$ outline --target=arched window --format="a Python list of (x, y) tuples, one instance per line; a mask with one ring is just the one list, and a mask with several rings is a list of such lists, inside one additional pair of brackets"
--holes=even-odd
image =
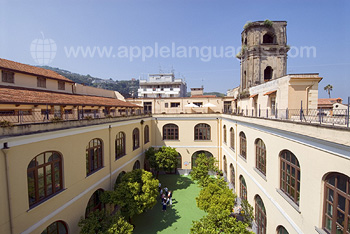
[(283, 192), (287, 195), (297, 204), (299, 204), (300, 190), (300, 166), (298, 161), (294, 154), (287, 150), (283, 150), (280, 154), (280, 187)]
[(329, 233), (345, 234), (350, 233), (350, 177), (346, 175), (338, 173), (331, 173), (326, 177), (325, 182), (324, 212), (323, 221), (323, 228)]
[(163, 126), (163, 140), (178, 140), (179, 138), (179, 129), (177, 125), (173, 124), (167, 124)]
[(133, 170), (140, 169), (140, 163), (138, 159), (134, 164), (133, 166)]
[(256, 195), (255, 200), (255, 220), (257, 227), (257, 234), (266, 234), (266, 222), (267, 224), (266, 216), (266, 212), (264, 204), (262, 200), (259, 195)]
[(196, 160), (199, 154), (204, 154), (208, 157), (213, 157), (213, 156), (210, 152), (202, 150), (201, 151), (197, 151), (194, 153), (193, 154), (191, 160), (191, 168), (198, 166), (196, 164)]
[(230, 147), (233, 149), (235, 149), (235, 139), (234, 130), (231, 126), (230, 131)]
[(122, 178), (126, 173), (127, 172), (123, 171), (122, 172), (121, 171), (116, 179), (114, 188), (115, 190), (118, 185), (122, 180)]
[(241, 175), (239, 179), (240, 183), (240, 198), (246, 200), (247, 200), (247, 187), (244, 177)]
[(270, 44), (274, 43), (274, 35), (270, 34), (271, 33), (266, 33), (263, 37), (263, 44)]
[(103, 155), (103, 147), (102, 140), (98, 139), (95, 139), (91, 140), (86, 148), (86, 161), (87, 175), (88, 175), (97, 170), (101, 168), (102, 168), (103, 164), (103, 159), (102, 161)]
[(194, 140), (209, 140), (211, 139), (210, 126), (210, 125), (203, 123), (199, 123), (201, 124), (197, 124), (194, 129)]
[(224, 154), (223, 160), (224, 164), (223, 166), (224, 168), (223, 167), (224, 172), (226, 175), (227, 177), (227, 159), (225, 155)]
[(149, 141), (149, 127), (147, 124), (144, 128), (144, 144), (148, 143)]
[(246, 75), (246, 71), (243, 72), (242, 83), (243, 89), (246, 89), (246, 84), (247, 86), (246, 82), (247, 80)]
[(62, 221), (57, 221), (55, 222), (54, 222), (44, 229), (44, 231), (40, 234), (68, 234), (68, 231), (66, 223)]
[(289, 234), (287, 230), (282, 226), (278, 226), (277, 230), (277, 234)]
[(245, 132), (240, 132), (239, 136), (240, 138), (240, 155), (246, 159), (247, 146), (246, 137), (244, 133)]
[(116, 159), (118, 159), (126, 155), (126, 137), (124, 132), (119, 132), (116, 137), (115, 146), (116, 156), (115, 154)]
[(94, 192), (89, 200), (86, 208), (85, 217), (88, 217), (89, 214), (97, 210), (101, 210), (105, 207), (104, 206), (100, 199), (103, 192), (103, 190), (101, 189), (99, 189)]
[(33, 158), (29, 164), (27, 168), (28, 194), (29, 202), (29, 206), (31, 207), (36, 204), (53, 195), (63, 189), (62, 178), (62, 156), (57, 152), (53, 151), (49, 151), (40, 154)]
[(235, 173), (234, 168), (232, 162), (230, 165), (230, 173), (231, 173), (230, 177), (230, 181), (234, 189), (235, 187)]
[(256, 168), (265, 175), (266, 175), (266, 148), (264, 142), (260, 139), (256, 139), (255, 143), (256, 153)]
[(182, 157), (180, 153), (178, 153), (177, 159), (178, 165), (177, 163), (177, 168), (180, 169), (182, 168)]
[(140, 145), (139, 136), (140, 138), (139, 133), (139, 129), (137, 128), (136, 127), (133, 131), (133, 135), (132, 133), (133, 139), (133, 150), (137, 150), (135, 149), (139, 148)]
[(265, 82), (271, 80), (273, 75), (273, 68), (272, 70), (271, 66), (267, 66), (264, 71), (264, 80)]
[(227, 134), (226, 125), (224, 125), (223, 128), (223, 139), (224, 143), (227, 143)]

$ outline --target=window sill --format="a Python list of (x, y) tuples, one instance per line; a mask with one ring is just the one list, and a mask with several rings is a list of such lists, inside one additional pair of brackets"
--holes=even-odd
[(245, 159), (241, 154), (238, 154), (238, 155), (243, 161), (247, 163), (246, 157)]
[(194, 140), (194, 142), (212, 142), (212, 140)]
[(320, 234), (329, 234), (327, 232), (322, 229), (315, 226), (315, 230)]
[(103, 166), (87, 174), (85, 178), (87, 178), (99, 171), (103, 169), (105, 166)]
[(134, 151), (140, 148), (140, 146), (136, 148), (133, 148), (133, 152)]
[(181, 141), (178, 139), (163, 139), (163, 141), (171, 141), (175, 142), (176, 141)]
[(234, 153), (235, 151), (235, 149), (231, 147), (229, 147)]
[(256, 173), (257, 171), (257, 175), (258, 174), (266, 181), (267, 181), (266, 176), (267, 175), (265, 175), (259, 170), (255, 167), (253, 168)]
[(33, 210), (42, 204), (49, 200), (58, 195), (67, 189), (65, 188), (47, 197), (41, 201), (35, 204), (34, 204), (31, 206), (29, 208), (26, 212), (29, 212)]
[(290, 198), (281, 190), (277, 188), (276, 187), (276, 191), (291, 205), (300, 215), (301, 211), (299, 210), (299, 206)]
[(123, 155), (115, 158), (115, 162), (116, 161), (126, 156), (126, 154)]

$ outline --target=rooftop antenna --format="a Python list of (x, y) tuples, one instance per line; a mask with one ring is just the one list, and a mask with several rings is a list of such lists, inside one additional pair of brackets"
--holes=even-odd
[(173, 64), (171, 67), (171, 73), (174, 74), (175, 70), (173, 67)]
[(159, 66), (159, 73), (162, 74), (163, 73), (160, 63)]

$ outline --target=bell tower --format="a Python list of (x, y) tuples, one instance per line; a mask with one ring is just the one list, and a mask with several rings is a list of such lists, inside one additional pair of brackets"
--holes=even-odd
[(287, 59), (287, 54), (289, 47), (287, 44), (287, 38), (286, 31), (287, 21), (274, 21), (266, 20), (262, 21), (250, 22), (245, 25), (242, 33), (241, 34), (242, 47), (241, 52), (236, 56), (241, 62), (241, 82), (240, 91), (248, 90), (249, 88), (278, 78), (286, 75)]

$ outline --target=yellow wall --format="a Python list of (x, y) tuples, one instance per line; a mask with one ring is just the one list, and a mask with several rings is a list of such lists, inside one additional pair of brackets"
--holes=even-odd
[[(87, 203), (93, 193), (100, 188), (107, 190), (112, 189), (118, 174), (122, 171), (131, 171), (135, 161), (140, 159), (141, 169), (144, 165), (143, 152), (150, 146), (159, 147), (164, 145), (174, 147), (182, 155), (182, 162), (191, 162), (191, 155), (198, 150), (206, 150), (210, 152), (218, 159), (220, 169), (223, 169), (223, 156), (226, 156), (228, 169), (227, 178), (230, 182), (230, 164), (233, 164), (235, 171), (235, 190), (239, 195), (239, 176), (243, 175), (246, 181), (248, 190), (248, 202), (254, 206), (254, 198), (257, 193), (263, 200), (267, 214), (267, 233), (275, 233), (277, 226), (282, 224), (290, 233), (315, 233), (315, 227), (321, 227), (323, 203), (323, 175), (335, 171), (350, 176), (349, 131), (291, 123), (227, 115), (197, 114), (183, 115), (155, 115), (151, 118), (143, 118), (144, 122), (141, 126), (141, 118), (136, 119), (69, 129), (12, 137), (0, 138), (0, 146), (6, 141), (10, 148), (7, 153), (9, 172), (10, 197), (13, 225), (13, 233), (39, 233), (54, 221), (62, 220), (67, 223), (70, 233), (79, 233), (77, 224), (84, 215)], [(31, 159), (43, 152), (53, 150), (60, 152), (63, 156), (63, 182), (64, 190), (33, 208), (29, 209), (27, 186), (27, 168)], [(280, 187), (279, 182), (279, 153), (285, 149), (290, 150), (299, 160), (301, 171), (300, 205), (296, 208), (284, 197), (277, 191)], [(88, 143), (92, 138), (98, 138), (102, 140), (104, 145), (103, 168), (86, 177), (85, 151)], [(0, 233), (10, 233), (9, 216), (7, 207), (5, 163), (5, 156), (0, 152)], [(261, 138), (265, 143), (267, 151), (267, 171), (266, 176), (262, 176), (255, 168), (255, 147), (254, 143), (257, 138)], [(206, 141), (194, 141), (194, 126), (199, 123), (205, 123), (211, 125), (211, 139)], [(115, 136), (120, 131), (126, 132), (126, 156), (115, 161)], [(162, 140), (162, 127), (169, 123), (173, 123), (179, 126), (179, 140)], [(238, 133), (243, 130), (247, 139), (247, 160), (238, 155), (239, 145)], [(132, 151), (132, 131), (137, 126), (140, 131), (140, 148)], [(143, 131), (145, 124), (150, 126), (150, 142), (144, 146)], [(235, 149), (230, 148), (230, 127), (235, 129)], [(225, 124), (227, 131), (227, 142), (223, 144), (223, 128)], [(186, 167), (182, 164), (182, 169), (190, 169), (191, 165)]]

